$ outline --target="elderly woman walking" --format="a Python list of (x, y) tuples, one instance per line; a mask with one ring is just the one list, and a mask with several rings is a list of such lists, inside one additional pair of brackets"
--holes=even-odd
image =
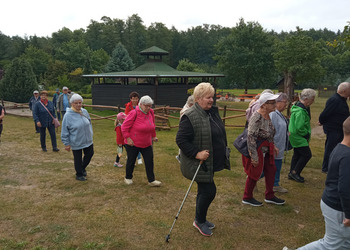
[(47, 99), (48, 95), (48, 91), (41, 91), (40, 94), (40, 98), (38, 102), (34, 104), (33, 113), (33, 118), (36, 125), (39, 128), (40, 136), (41, 147), (44, 152), (47, 152), (46, 143), (46, 129), (48, 129), (51, 138), (51, 142), (52, 146), (54, 152), (58, 152), (59, 150), (57, 147), (57, 142), (56, 138), (55, 127), (53, 123), (53, 117), (56, 118), (54, 107), (53, 103)]
[(310, 107), (313, 103), (316, 95), (316, 91), (310, 88), (302, 90), (300, 96), (300, 100), (293, 105), (291, 109), (291, 116), (289, 126), (290, 138), (290, 142), (294, 149), (293, 156), (291, 162), (290, 173), (288, 174), (288, 178), (300, 183), (304, 183), (304, 178), (300, 175), (302, 171), (310, 159), (311, 159), (312, 155), (309, 145), (309, 141), (311, 136), (311, 129), (310, 122), (311, 118)]
[(122, 125), (122, 133), (124, 137), (125, 146), (127, 153), (126, 173), (124, 181), (127, 185), (133, 184), (133, 173), (137, 156), (140, 151), (144, 159), (148, 183), (151, 187), (157, 187), (161, 185), (161, 181), (155, 180), (154, 170), (153, 142), (158, 141), (158, 138), (156, 137), (154, 113), (152, 108), (153, 100), (147, 95), (141, 98), (138, 105), (135, 109), (131, 110)]
[(181, 170), (184, 177), (192, 180), (200, 162), (203, 161), (195, 180), (198, 186), (195, 216), (193, 226), (198, 229), (201, 234), (205, 236), (211, 236), (215, 225), (207, 220), (207, 214), (209, 207), (216, 195), (216, 186), (214, 182), (214, 173), (225, 169), (230, 169), (229, 161), (229, 157), (227, 153), (227, 142), (225, 128), (223, 123), (219, 115), (218, 108), (213, 106), (214, 90), (213, 86), (209, 83), (200, 83), (195, 88), (193, 93), (195, 104), (184, 113), (180, 121), (179, 128), (176, 138), (176, 142), (181, 150)]
[(279, 97), (276, 100), (276, 110), (270, 113), (269, 115), (276, 132), (274, 136), (274, 144), (278, 149), (279, 153), (275, 157), (275, 164), (276, 168), (275, 179), (273, 190), (275, 192), (285, 193), (289, 191), (288, 190), (279, 185), (280, 179), (280, 174), (282, 166), (282, 161), (284, 157), (284, 153), (286, 149), (288, 141), (288, 121), (282, 113), (285, 109), (287, 105), (288, 97), (285, 93), (278, 93)]
[(263, 93), (258, 100), (260, 103), (260, 107), (252, 116), (249, 122), (248, 129), (247, 144), (250, 157), (242, 156), (242, 160), (244, 169), (248, 176), (247, 176), (242, 203), (253, 206), (262, 206), (262, 203), (253, 198), (253, 190), (263, 171), (264, 172), (266, 189), (265, 194), (265, 202), (278, 205), (283, 205), (285, 201), (276, 197), (274, 194), (273, 187), (276, 169), (274, 160), (274, 156), (278, 154), (278, 150), (274, 143), (275, 130), (272, 124), (269, 114), (275, 110), (276, 103), (275, 99), (279, 96), (269, 93)]
[(63, 118), (61, 134), (61, 140), (65, 146), (65, 150), (69, 151), (72, 150), (74, 158), (74, 165), (76, 173), (76, 180), (81, 181), (86, 181), (87, 174), (86, 169), (91, 160), (94, 153), (93, 144), (93, 133), (91, 121), (89, 114), (86, 109), (82, 108), (83, 98), (78, 94), (73, 94), (70, 99), (71, 107), (66, 109), (66, 112)]

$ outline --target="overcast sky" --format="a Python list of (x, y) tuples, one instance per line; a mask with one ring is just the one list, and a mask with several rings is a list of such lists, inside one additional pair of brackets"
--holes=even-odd
[(171, 0), (83, 0), (5, 0), (0, 3), (0, 31), (7, 36), (50, 36), (54, 32), (66, 27), (73, 31), (81, 28), (86, 29), (91, 20), (99, 21), (104, 16), (125, 20), (133, 14), (138, 14), (146, 27), (155, 22), (161, 22), (169, 28), (173, 26), (178, 30), (183, 30), (204, 24), (213, 24), (225, 27), (234, 27), (242, 16), (246, 22), (255, 21), (260, 23), (264, 29), (278, 32), (296, 30), (296, 25), (306, 30), (311, 28), (320, 29), (326, 28), (333, 31), (341, 31), (350, 19), (350, 0), (219, 0)]

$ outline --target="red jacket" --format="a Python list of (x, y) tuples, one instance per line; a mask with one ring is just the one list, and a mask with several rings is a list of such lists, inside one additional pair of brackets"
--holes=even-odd
[[(264, 165), (264, 163), (270, 165), (270, 167), (276, 168), (274, 160), (274, 143), (266, 141), (264, 141), (259, 147), (257, 151), (258, 152), (259, 162), (258, 166), (254, 167), (251, 163), (251, 158), (246, 157), (242, 154), (242, 161), (246, 174), (251, 178), (257, 181), (260, 177), (263, 171)], [(265, 161), (261, 148), (265, 146), (269, 147), (269, 154), (268, 161)]]
[(144, 148), (148, 147), (152, 145), (152, 138), (156, 136), (155, 125), (155, 121), (153, 109), (152, 109), (146, 114), (141, 111), (137, 105), (136, 109), (131, 111), (124, 121), (121, 127), (124, 138), (124, 143), (127, 144), (127, 138), (131, 138), (133, 141), (135, 146), (140, 148)]
[(126, 104), (125, 105), (125, 110), (124, 112), (127, 116), (128, 114), (131, 110), (134, 110), (132, 102), (131, 101)]
[(124, 145), (124, 139), (121, 128), (121, 124), (119, 124), (115, 127), (116, 135), (116, 143), (119, 145)]

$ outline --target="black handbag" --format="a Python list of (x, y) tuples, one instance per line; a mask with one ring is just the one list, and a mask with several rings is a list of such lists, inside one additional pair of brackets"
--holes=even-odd
[[(249, 152), (248, 149), (247, 141), (248, 133), (248, 128), (245, 128), (243, 132), (236, 138), (233, 144), (238, 151), (243, 155), (248, 158), (250, 158)], [(264, 140), (258, 138), (257, 143), (256, 141), (257, 148), (259, 148), (261, 144), (262, 144)]]
[(248, 130), (246, 127), (243, 132), (236, 138), (233, 144), (238, 151), (243, 155), (249, 158), (250, 158), (247, 142)]

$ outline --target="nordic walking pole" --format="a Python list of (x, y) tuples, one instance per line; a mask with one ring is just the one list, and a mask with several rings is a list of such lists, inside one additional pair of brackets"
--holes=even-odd
[(200, 162), (195, 173), (188, 189), (183, 200), (176, 216), (175, 217), (174, 221), (172, 225), (168, 235), (166, 237), (166, 242), (169, 242), (170, 238), (170, 235), (173, 228), (179, 215), (181, 211), (185, 201), (188, 195), (194, 181), (199, 170), (201, 165), (202, 165), (203, 161), (200, 161)]

